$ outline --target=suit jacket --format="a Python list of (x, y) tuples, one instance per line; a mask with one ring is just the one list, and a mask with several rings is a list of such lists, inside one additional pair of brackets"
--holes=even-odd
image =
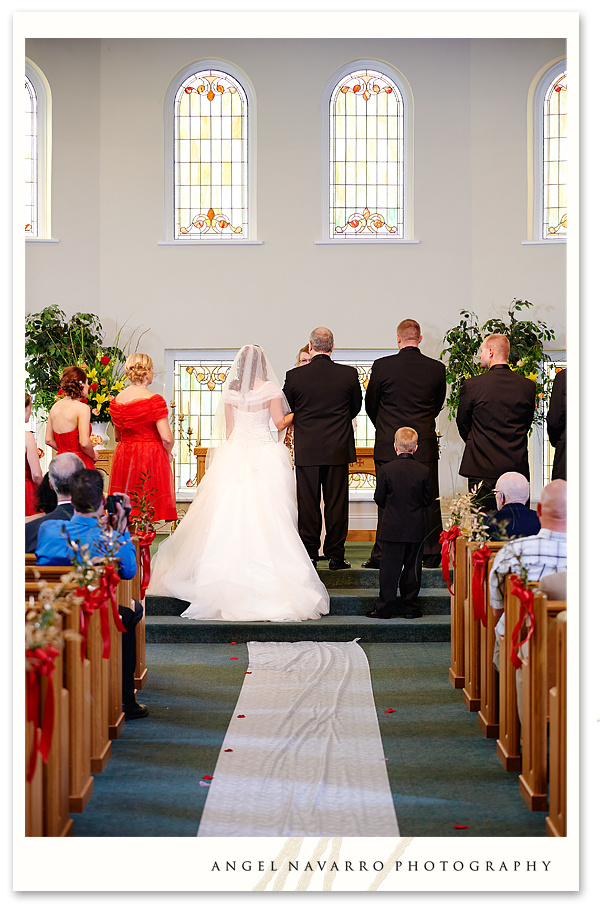
[(376, 488), (374, 496), (375, 501), (383, 510), (381, 528), (378, 532), (382, 540), (402, 542), (419, 542), (424, 539), (427, 533), (426, 508), (432, 504), (432, 496), (429, 469), (424, 465), (419, 463), (412, 454), (404, 453), (396, 456), (395, 460), (384, 465), (378, 471)]
[[(537, 535), (540, 530), (540, 522), (536, 512), (522, 503), (512, 502), (506, 504), (492, 515), (489, 523), (493, 539), (500, 538), (500, 532), (504, 531), (502, 537), (520, 537)], [(503, 522), (506, 522), (505, 528), (501, 527)], [(495, 534), (496, 529), (499, 533)]]
[(484, 373), (465, 380), (461, 386), (457, 418), (457, 426), (461, 437), (466, 444), (459, 472), (463, 476), (479, 478), (494, 481), (502, 474), (509, 471), (515, 471), (529, 478), (529, 467), (527, 449), (528, 432), (532, 424), (534, 414), (536, 386), (534, 382), (512, 371), (507, 364), (496, 364)]
[(41, 516), (25, 524), (25, 553), (34, 553), (36, 549), (39, 529), (41, 525), (47, 521), (54, 521), (62, 519), (68, 521), (72, 516), (74, 511), (72, 503), (68, 502), (58, 504), (56, 508), (51, 512)]
[(546, 417), (548, 437), (555, 449), (552, 473), (552, 480), (561, 479), (566, 480), (566, 381), (566, 368), (560, 371), (556, 376), (553, 383), (548, 413)]
[[(64, 522), (60, 521), (47, 522), (40, 528), (36, 550), (37, 565), (70, 566), (72, 555), (66, 538), (81, 544), (88, 544), (92, 556), (99, 556), (100, 530), (96, 516), (74, 515), (72, 519)], [(116, 540), (120, 545), (115, 562), (121, 578), (129, 579), (134, 577), (137, 571), (136, 551), (128, 531), (116, 536)]]
[(356, 369), (350, 366), (334, 363), (328, 355), (316, 354), (310, 363), (287, 372), (283, 390), (294, 416), (294, 462), (299, 466), (347, 464), (355, 460), (356, 454), (352, 420), (359, 413), (362, 403), (362, 393)]
[(380, 462), (395, 460), (394, 437), (396, 430), (404, 426), (412, 427), (419, 435), (416, 460), (425, 463), (437, 461), (439, 456), (435, 424), (435, 419), (442, 409), (446, 393), (446, 370), (441, 362), (423, 355), (418, 347), (409, 346), (401, 349), (396, 354), (378, 359), (374, 362), (365, 398), (365, 409), (376, 429), (374, 459)]

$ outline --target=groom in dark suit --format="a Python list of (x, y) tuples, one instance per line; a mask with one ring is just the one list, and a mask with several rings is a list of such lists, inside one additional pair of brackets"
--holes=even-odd
[(309, 341), (310, 363), (301, 369), (296, 368), (287, 372), (283, 390), (294, 416), (294, 458), (296, 470), (299, 534), (315, 567), (318, 559), (321, 531), (321, 491), (323, 495), (326, 534), (324, 542), (324, 554), (331, 570), (349, 568), (351, 564), (344, 559), (344, 548), (348, 527), (348, 466), (356, 457), (352, 420), (359, 413), (362, 402), (362, 394), (357, 372), (353, 367), (334, 363), (331, 359), (334, 343), (331, 331), (321, 326), (312, 332)]
[[(404, 319), (397, 327), (398, 353), (374, 361), (365, 399), (366, 411), (375, 428), (374, 460), (377, 477), (382, 466), (395, 460), (394, 435), (398, 427), (411, 427), (418, 435), (419, 444), (414, 459), (426, 466), (430, 476), (432, 499), (427, 509), (427, 529), (423, 545), (423, 566), (438, 567), (441, 562), (441, 548), (439, 537), (442, 530), (438, 477), (438, 446), (435, 421), (443, 406), (446, 393), (446, 372), (443, 364), (422, 354), (419, 348), (422, 337), (419, 323), (412, 319)], [(382, 510), (378, 507), (378, 531), (370, 558), (362, 565), (366, 568), (379, 568), (381, 555), (380, 527), (383, 519)]]

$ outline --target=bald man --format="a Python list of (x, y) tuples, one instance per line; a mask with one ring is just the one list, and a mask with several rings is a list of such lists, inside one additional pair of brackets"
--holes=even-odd
[(497, 667), (498, 647), (498, 638), (505, 632), (504, 617), (504, 596), (506, 579), (512, 574), (520, 574), (519, 558), (528, 570), (528, 581), (537, 581), (544, 576), (552, 573), (567, 571), (567, 536), (566, 532), (567, 512), (567, 482), (562, 480), (556, 480), (545, 486), (536, 510), (542, 527), (538, 534), (510, 541), (496, 554), (489, 578), (490, 601), (494, 615), (498, 622), (496, 626), (497, 647), (494, 656), (494, 662)]
[(535, 535), (540, 531), (540, 522), (536, 512), (527, 506), (530, 494), (528, 479), (518, 472), (507, 472), (498, 478), (494, 491), (496, 499), (497, 511), (490, 517), (489, 524), (492, 539), (507, 539)]
[(485, 372), (465, 380), (461, 386), (456, 426), (466, 446), (458, 473), (468, 478), (470, 490), (481, 484), (478, 502), (487, 512), (495, 509), (494, 491), (498, 477), (506, 472), (517, 472), (529, 479), (528, 435), (534, 416), (536, 387), (533, 381), (511, 370), (508, 364), (510, 345), (506, 335), (492, 334), (483, 340), (480, 350), (480, 362)]

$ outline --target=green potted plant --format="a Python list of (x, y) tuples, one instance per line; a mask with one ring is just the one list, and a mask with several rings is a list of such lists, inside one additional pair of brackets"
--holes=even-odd
[(509, 367), (536, 382), (536, 409), (533, 424), (541, 424), (544, 419), (543, 402), (549, 398), (552, 382), (543, 364), (550, 359), (544, 350), (544, 342), (555, 338), (555, 333), (543, 321), (517, 320), (515, 313), (534, 305), (529, 301), (514, 299), (508, 309), (507, 321), (499, 318), (490, 319), (479, 327), (477, 314), (466, 310), (460, 310), (461, 319), (458, 325), (448, 330), (444, 336), (445, 346), (440, 355), (440, 359), (447, 359), (447, 380), (450, 388), (446, 401), (449, 417), (456, 418), (462, 381), (483, 371), (477, 355), (484, 338), (491, 334), (505, 334), (510, 343)]

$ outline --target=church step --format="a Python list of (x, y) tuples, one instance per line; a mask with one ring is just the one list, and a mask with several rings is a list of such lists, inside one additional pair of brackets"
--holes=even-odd
[[(327, 567), (327, 563), (318, 563), (318, 574), (325, 585), (328, 589), (341, 588), (379, 589), (379, 571), (372, 569), (364, 569), (353, 563), (352, 568), (332, 571)], [(422, 588), (439, 588), (447, 591), (441, 568), (435, 569), (422, 568)]]
[[(338, 588), (331, 588), (330, 593), (330, 616), (358, 616), (363, 615), (374, 608), (378, 593), (376, 589)], [(443, 591), (438, 588), (421, 588), (418, 600), (421, 611), (426, 615), (450, 615), (450, 598), (447, 590)], [(146, 599), (146, 616), (167, 617), (180, 616), (189, 604), (176, 598), (148, 595)]]
[(364, 642), (450, 642), (450, 617), (446, 615), (431, 615), (412, 620), (396, 618), (388, 620), (378, 620), (363, 616), (348, 617), (331, 615), (300, 623), (290, 622), (229, 622), (216, 620), (197, 621), (163, 615), (146, 617), (146, 642), (151, 643), (240, 643), (250, 641), (351, 641), (357, 638)]

